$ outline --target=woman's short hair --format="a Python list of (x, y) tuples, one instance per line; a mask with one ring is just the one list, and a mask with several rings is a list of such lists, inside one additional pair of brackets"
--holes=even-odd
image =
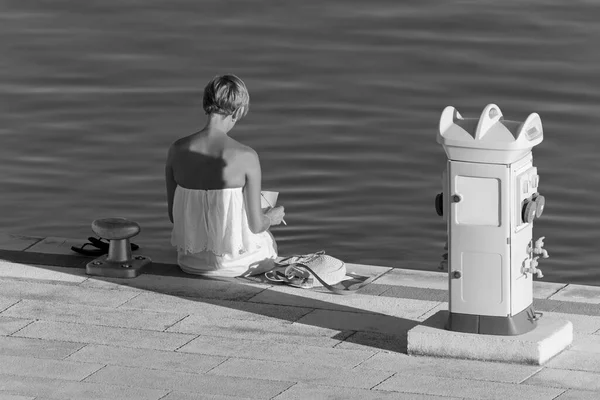
[(232, 114), (241, 107), (244, 107), (242, 116), (245, 116), (249, 108), (249, 95), (246, 87), (243, 81), (235, 75), (227, 74), (228, 75), (215, 76), (206, 86), (204, 90), (203, 101), (203, 107), (206, 114), (210, 114), (214, 113), (227, 116)]

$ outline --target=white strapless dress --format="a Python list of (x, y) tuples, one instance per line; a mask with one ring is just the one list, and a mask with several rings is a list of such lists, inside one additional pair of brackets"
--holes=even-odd
[(251, 275), (265, 272), (273, 268), (277, 253), (277, 248), (274, 238), (268, 231), (257, 234), (252, 233), (249, 228), (242, 188), (232, 188), (216, 190), (206, 190), (190, 189), (176, 186), (173, 203), (173, 226), (170, 243), (177, 248), (179, 267), (187, 273), (210, 276), (230, 277)]

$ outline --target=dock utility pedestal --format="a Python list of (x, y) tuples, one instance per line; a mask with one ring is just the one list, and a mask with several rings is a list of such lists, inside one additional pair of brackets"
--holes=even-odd
[(99, 236), (110, 241), (108, 254), (102, 256), (90, 262), (86, 266), (86, 273), (90, 275), (118, 278), (134, 278), (141, 274), (143, 268), (151, 263), (151, 259), (147, 257), (139, 255), (133, 256), (131, 250), (130, 238), (136, 236), (140, 231), (140, 226), (135, 222), (122, 218), (107, 218), (94, 220), (92, 224), (92, 230)]
[(533, 309), (533, 275), (540, 279), (543, 275), (537, 267), (539, 258), (548, 258), (548, 253), (543, 247), (543, 237), (533, 241), (533, 220), (541, 216), (545, 205), (544, 197), (539, 192), (539, 177), (532, 163), (532, 148), (543, 140), (541, 118), (535, 113), (529, 115), (524, 122), (506, 121), (497, 105), (488, 104), (479, 118), (464, 119), (454, 107), (447, 106), (442, 113), (437, 140), (444, 148), (448, 159), (442, 178), (443, 191), (435, 198), (435, 210), (446, 221), (447, 241), (440, 266), (448, 269), (449, 298), (448, 310), (441, 310), (410, 330), (407, 335), (407, 354), (416, 355), (523, 363), (541, 365), (570, 345), (573, 339), (573, 323), (551, 315), (544, 316)]
[(442, 179), (443, 193), (438, 194), (435, 203), (436, 210), (447, 222), (448, 250), (443, 262), (448, 266), (449, 292), (449, 313), (447, 329), (460, 332), (499, 335), (518, 335), (533, 330), (541, 314), (534, 311), (532, 275), (543, 277), (541, 270), (537, 269), (537, 254), (549, 257), (543, 248), (543, 238), (533, 243), (533, 221), (542, 215), (545, 199), (539, 192), (539, 176), (532, 162), (532, 148), (543, 140), (542, 124), (538, 114), (532, 113), (522, 122), (505, 120), (498, 106), (489, 104), (479, 118), (464, 119), (453, 106), (446, 107), (441, 116), (437, 141), (444, 147), (448, 160)]

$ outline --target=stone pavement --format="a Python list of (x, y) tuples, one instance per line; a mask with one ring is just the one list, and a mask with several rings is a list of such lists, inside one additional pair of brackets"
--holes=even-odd
[(348, 264), (348, 269), (364, 276), (380, 276), (376, 281), (356, 294), (345, 296), (262, 283), (243, 279), (204, 279), (183, 274), (174, 266), (172, 249), (141, 249), (138, 253), (154, 258), (152, 268), (136, 279), (110, 279), (86, 276), (84, 265), (91, 259), (72, 255), (69, 247), (83, 241), (61, 238), (33, 238), (0, 233), (0, 315), (0, 399), (146, 399), (150, 400), (219, 399), (461, 399), (600, 399), (600, 288), (535, 281), (535, 307), (547, 318), (561, 317), (574, 323), (574, 345), (542, 366), (408, 356), (406, 352), (406, 332), (439, 310), (447, 308), (447, 274)]

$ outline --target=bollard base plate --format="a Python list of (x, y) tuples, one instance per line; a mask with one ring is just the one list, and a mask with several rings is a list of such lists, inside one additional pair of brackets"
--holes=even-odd
[(414, 355), (495, 361), (541, 365), (565, 349), (573, 342), (573, 324), (569, 321), (554, 317), (544, 316), (537, 321), (537, 327), (529, 332), (519, 335), (496, 335), (459, 332), (446, 330), (445, 326), (448, 319), (448, 311), (439, 311), (419, 325), (408, 331), (407, 345), (408, 355)]
[[(116, 278), (134, 278), (140, 275), (144, 267), (152, 263), (150, 257), (140, 256), (134, 256), (133, 259), (127, 262), (121, 262), (107, 261), (107, 255), (104, 255), (86, 264), (86, 274), (96, 276)], [(127, 268), (123, 266), (127, 264)]]

